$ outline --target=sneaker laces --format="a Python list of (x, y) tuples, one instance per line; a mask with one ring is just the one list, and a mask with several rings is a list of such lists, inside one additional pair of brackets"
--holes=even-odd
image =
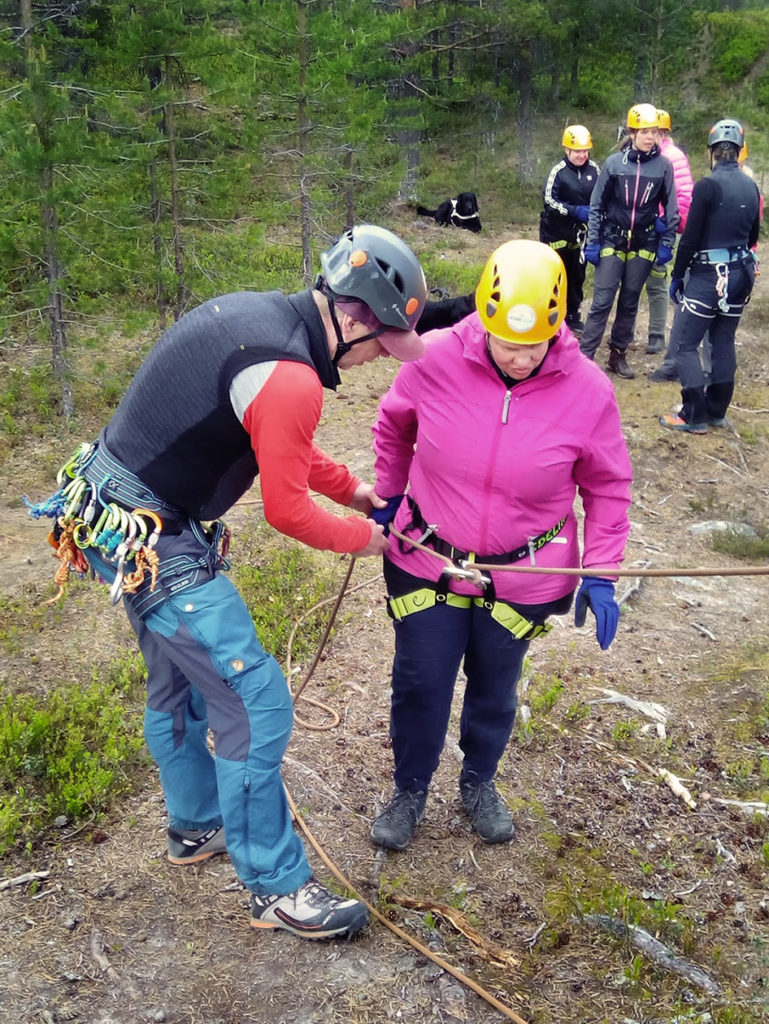
[(344, 898), (337, 896), (312, 878), (298, 889), (294, 895), (295, 904), (299, 899), (304, 898), (307, 903), (313, 907), (322, 908), (327, 905), (331, 909), (337, 904), (344, 902)]
[(493, 780), (484, 780), (472, 785), (472, 797), (471, 801), (473, 814), (484, 814), (498, 811), (500, 805), (502, 801), (496, 790)]
[(406, 790), (397, 792), (383, 812), (387, 817), (397, 824), (406, 824), (410, 827), (419, 822), (422, 811), (420, 804), (423, 794)]

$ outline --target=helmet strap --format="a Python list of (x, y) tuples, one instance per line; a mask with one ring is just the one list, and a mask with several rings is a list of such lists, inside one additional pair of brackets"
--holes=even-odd
[(334, 300), (328, 292), (325, 292), (334, 329), (337, 341), (337, 346), (336, 351), (332, 359), (332, 365), (337, 366), (340, 359), (356, 345), (378, 337), (388, 329), (386, 326), (382, 326), (362, 336), (351, 341), (344, 340), (341, 328), (337, 318)]

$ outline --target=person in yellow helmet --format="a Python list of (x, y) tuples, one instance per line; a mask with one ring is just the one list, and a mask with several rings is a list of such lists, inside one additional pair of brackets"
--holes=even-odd
[(584, 125), (574, 124), (566, 127), (561, 140), (565, 156), (550, 169), (543, 191), (543, 209), (540, 215), (540, 239), (558, 252), (564, 264), (567, 278), (566, 311), (566, 323), (579, 336), (584, 326), (581, 317), (581, 308), (586, 267), (583, 250), (586, 238), (591, 196), (600, 172), (599, 165), (589, 158), (593, 143), (590, 131)]
[[(658, 109), (659, 148), (663, 156), (671, 162), (673, 169), (675, 190), (679, 213), (678, 236), (684, 230), (692, 196), (693, 184), (692, 174), (687, 156), (674, 142), (672, 136), (672, 123), (670, 113), (663, 109)], [(661, 265), (655, 262), (646, 283), (646, 291), (649, 309), (649, 324), (646, 354), (654, 354), (664, 351), (666, 343), (668, 307), (669, 303), (667, 274), (669, 264)], [(665, 226), (664, 218), (660, 218), (656, 228), (661, 232)], [(650, 379), (656, 379), (652, 373)]]
[[(617, 308), (609, 340), (610, 350), (607, 370), (622, 377), (632, 378), (636, 375), (628, 365), (626, 355), (633, 336), (640, 295), (654, 263), (663, 266), (670, 261), (679, 218), (672, 164), (660, 154), (657, 109), (653, 104), (639, 103), (631, 107), (627, 116), (627, 139), (621, 150), (609, 156), (604, 164), (592, 195), (585, 258), (596, 266), (592, 303), (581, 341), (582, 351), (593, 359), (602, 340), (616, 296)], [(664, 215), (664, 229), (659, 235), (655, 230), (661, 207)]]
[[(466, 678), (459, 742), (464, 758), (459, 780), (460, 797), (473, 829), (485, 843), (502, 843), (514, 836), (513, 820), (493, 781), (515, 720), (517, 684), (529, 642), (547, 629), (548, 616), (568, 613), (576, 585), (575, 576), (505, 572), (502, 568), (520, 561), (550, 567), (620, 566), (628, 533), (630, 468), (613, 388), (604, 373), (582, 354), (565, 320), (567, 288), (563, 263), (553, 248), (534, 240), (512, 240), (501, 245), (488, 260), (475, 294), (476, 311), (452, 327), (427, 334), (424, 357), (398, 373), (381, 404), (374, 430), (376, 491), (390, 502), (396, 532), (421, 544), (420, 549), (393, 537), (383, 563), (390, 611), (395, 629), (391, 716), (395, 792), (372, 826), (373, 843), (389, 849), (404, 850), (425, 813), (428, 789), (444, 744), (457, 674), (462, 664)], [(619, 614), (611, 579), (586, 577), (577, 594), (575, 623), (582, 626), (589, 607), (596, 617), (596, 636), (603, 650), (614, 640)], [(482, 588), (466, 577), (461, 564), (472, 561), (502, 567), (484, 574)], [(578, 490), (585, 510), (584, 548), (581, 554), (574, 505)]]

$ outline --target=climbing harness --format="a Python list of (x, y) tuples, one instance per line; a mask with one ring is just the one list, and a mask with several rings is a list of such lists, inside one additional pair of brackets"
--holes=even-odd
[[(49, 604), (62, 598), (71, 573), (83, 577), (89, 573), (102, 575), (110, 581), (110, 601), (114, 606), (124, 594), (131, 596), (134, 610), (142, 618), (171, 594), (196, 585), (212, 577), (216, 571), (230, 568), (226, 558), (229, 545), (229, 531), (224, 523), (218, 521), (207, 527), (162, 500), (110, 454), (101, 440), (98, 444), (81, 444), (59, 470), (56, 477), (59, 488), (54, 495), (36, 505), (23, 498), (33, 518), (49, 517), (56, 521), (48, 538), (60, 562), (55, 578), (59, 590)], [(161, 561), (156, 548), (164, 527), (178, 534), (180, 522), (190, 530), (205, 552), (200, 558), (189, 554), (171, 555)]]
[(455, 564), (460, 565), (466, 561), (473, 563), (481, 561), (488, 564), (498, 565), (516, 562), (528, 556), (533, 565), (536, 552), (556, 537), (562, 530), (568, 517), (564, 516), (550, 528), (536, 536), (528, 538), (525, 544), (511, 551), (494, 555), (481, 555), (456, 548), (437, 535), (438, 525), (427, 523), (414, 499), (407, 494), (407, 502), (412, 515), (411, 521), (404, 526), (404, 530), (417, 529), (421, 531), (418, 543), (429, 547)]

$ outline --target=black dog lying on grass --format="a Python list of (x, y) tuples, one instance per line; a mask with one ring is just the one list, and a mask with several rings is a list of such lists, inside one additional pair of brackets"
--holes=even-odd
[(417, 213), (424, 216), (433, 217), (439, 225), (464, 228), (476, 233), (482, 230), (476, 193), (471, 192), (460, 192), (456, 198), (450, 198), (441, 203), (437, 209), (430, 210), (419, 204), (416, 208)]

